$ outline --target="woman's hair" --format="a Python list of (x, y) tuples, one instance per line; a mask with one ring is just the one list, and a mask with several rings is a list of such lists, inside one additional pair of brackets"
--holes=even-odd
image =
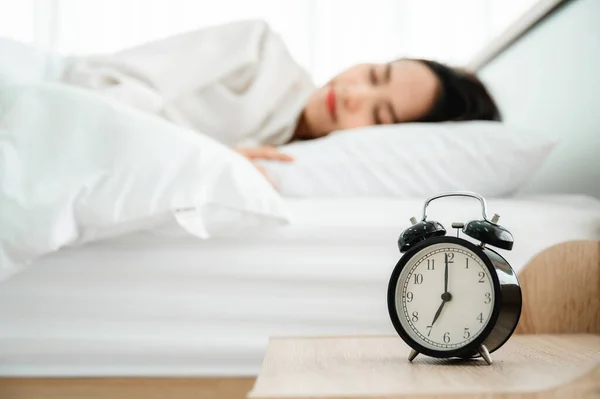
[(429, 67), (438, 78), (441, 84), (433, 107), (419, 122), (463, 121), (474, 120), (486, 120), (501, 121), (501, 115), (493, 99), (484, 85), (473, 73), (449, 67), (438, 62), (424, 59), (411, 59), (422, 63)]

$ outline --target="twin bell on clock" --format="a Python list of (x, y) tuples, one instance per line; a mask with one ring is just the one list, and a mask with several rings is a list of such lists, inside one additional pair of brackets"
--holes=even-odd
[[(513, 246), (513, 237), (509, 231), (498, 224), (499, 217), (496, 213), (490, 220), (487, 215), (486, 200), (474, 192), (450, 192), (433, 196), (425, 201), (422, 219), (411, 218), (411, 225), (399, 236), (398, 245), (402, 256), (393, 270), (389, 282), (387, 296), (388, 311), (393, 325), (398, 334), (412, 349), (408, 361), (413, 360), (419, 353), (436, 358), (483, 358), (488, 364), (492, 363), (490, 354), (502, 346), (514, 332), (520, 317), (522, 305), (522, 294), (516, 273), (509, 264), (495, 249), (511, 250)], [(467, 197), (480, 200), (482, 218), (469, 221), (452, 223), (452, 228), (457, 229), (457, 237), (448, 235), (441, 223), (427, 218), (427, 208), (430, 202), (443, 197)]]

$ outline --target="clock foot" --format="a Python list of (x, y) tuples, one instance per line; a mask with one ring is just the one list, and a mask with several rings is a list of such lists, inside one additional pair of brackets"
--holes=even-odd
[(416, 356), (420, 353), (413, 349), (410, 353), (408, 357), (409, 362), (412, 362), (416, 357)]
[(492, 364), (492, 360), (490, 356), (489, 352), (485, 345), (480, 345), (478, 349), (478, 351), (479, 353), (489, 366), (490, 365)]

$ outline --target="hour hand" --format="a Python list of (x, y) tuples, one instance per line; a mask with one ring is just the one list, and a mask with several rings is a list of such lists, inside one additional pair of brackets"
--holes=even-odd
[(440, 315), (443, 308), (446, 302), (445, 299), (441, 304), (436, 313), (435, 314), (433, 321), (432, 321), (431, 325), (432, 327)]
[(450, 301), (452, 299), (452, 295), (450, 293), (446, 292), (441, 296), (442, 302), (435, 315), (432, 323), (431, 324), (432, 327), (433, 325), (440, 315), (443, 308), (446, 302)]

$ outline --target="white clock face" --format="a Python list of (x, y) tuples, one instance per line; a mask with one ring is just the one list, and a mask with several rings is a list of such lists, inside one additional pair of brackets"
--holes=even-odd
[[(470, 343), (481, 333), (490, 320), (494, 306), (495, 298), (494, 286), (489, 271), (482, 260), (474, 252), (463, 246), (453, 243), (439, 243), (427, 247), (415, 254), (402, 269), (396, 288), (396, 308), (401, 324), (410, 337), (424, 347), (440, 351), (456, 350)], [(447, 288), (445, 287), (446, 273), (447, 264)]]

